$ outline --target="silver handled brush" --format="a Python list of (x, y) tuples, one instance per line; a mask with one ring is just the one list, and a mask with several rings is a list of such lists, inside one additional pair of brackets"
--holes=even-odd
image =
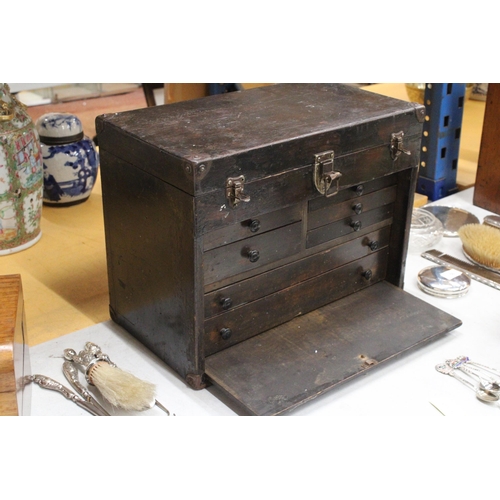
[(80, 396), (84, 398), (88, 403), (92, 405), (101, 416), (110, 416), (109, 412), (100, 404), (88, 390), (85, 386), (81, 384), (78, 378), (78, 371), (76, 367), (73, 363), (69, 361), (65, 361), (63, 364), (63, 372), (67, 380)]
[(117, 367), (106, 354), (102, 352), (100, 347), (88, 341), (84, 349), (77, 354), (73, 349), (64, 349), (64, 358), (75, 363), (84, 371), (87, 382), (96, 387), (107, 401), (114, 406), (130, 411), (141, 411), (149, 409), (156, 405), (170, 416), (169, 411), (157, 401), (155, 395), (156, 389), (154, 384), (140, 379), (132, 374)]

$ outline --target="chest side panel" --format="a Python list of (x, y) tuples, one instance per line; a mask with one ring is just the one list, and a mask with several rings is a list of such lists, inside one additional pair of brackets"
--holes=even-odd
[(199, 356), (199, 341), (196, 324), (197, 310), (202, 303), (196, 284), (200, 279), (197, 275), (198, 250), (193, 239), (194, 204), (191, 196), (115, 157), (101, 145), (101, 170), (111, 315), (114, 320), (123, 326), (167, 363), (184, 376), (190, 373), (198, 373), (203, 370), (203, 361)]

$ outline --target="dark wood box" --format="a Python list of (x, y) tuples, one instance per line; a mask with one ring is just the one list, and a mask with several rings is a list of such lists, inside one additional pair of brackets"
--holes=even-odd
[(344, 85), (332, 84), (284, 84), (98, 117), (96, 121), (100, 154), (111, 316), (175, 370), (194, 389), (213, 383), (246, 414), (267, 415), (282, 414), (376, 365), (458, 326), (460, 321), (402, 291), (403, 276), (425, 108)]

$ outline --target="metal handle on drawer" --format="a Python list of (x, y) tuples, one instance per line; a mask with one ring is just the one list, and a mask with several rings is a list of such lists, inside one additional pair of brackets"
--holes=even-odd
[(227, 340), (231, 337), (232, 333), (232, 330), (229, 328), (222, 328), (219, 333), (220, 333), (220, 335), (223, 340)]
[(379, 242), (375, 240), (373, 240), (368, 243), (368, 247), (373, 251), (377, 250), (379, 247)]
[(259, 231), (260, 227), (260, 221), (256, 219), (254, 219), (250, 221), (249, 226), (250, 231), (254, 233), (255, 232)]
[(360, 230), (362, 225), (361, 221), (352, 221), (350, 224), (350, 225), (354, 231), (358, 231)]
[(352, 206), (354, 213), (358, 215), (362, 213), (363, 207), (361, 203), (356, 203), (356, 204)]
[(352, 188), (354, 192), (355, 192), (357, 196), (361, 196), (363, 194), (364, 190), (364, 186), (362, 185), (358, 185)]
[(221, 297), (219, 303), (222, 308), (222, 309), (226, 310), (232, 307), (232, 299), (229, 297)]
[(248, 259), (253, 263), (254, 262), (258, 261), (260, 257), (260, 254), (258, 250), (249, 250), (247, 254)]
[(366, 280), (370, 280), (372, 278), (373, 274), (371, 270), (369, 269), (362, 273), (362, 275)]

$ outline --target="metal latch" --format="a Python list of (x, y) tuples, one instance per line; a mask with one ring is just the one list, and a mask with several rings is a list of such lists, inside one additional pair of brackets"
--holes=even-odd
[(241, 176), (232, 178), (227, 178), (225, 186), (226, 192), (226, 197), (228, 200), (231, 207), (235, 207), (241, 202), (249, 202), (251, 196), (244, 194), (244, 184), (245, 178), (242, 174)]
[(403, 148), (403, 143), (404, 131), (399, 131), (401, 132), (391, 134), (391, 147), (390, 145), (391, 155), (392, 159), (395, 160), (403, 153), (407, 155), (411, 155), (411, 152)]
[[(339, 189), (340, 179), (343, 173), (334, 170), (334, 151), (327, 151), (325, 152), (314, 155), (314, 171), (313, 169), (314, 182), (318, 192), (328, 197), (330, 197), (338, 193)], [(330, 193), (330, 188), (335, 181), (335, 189)]]

